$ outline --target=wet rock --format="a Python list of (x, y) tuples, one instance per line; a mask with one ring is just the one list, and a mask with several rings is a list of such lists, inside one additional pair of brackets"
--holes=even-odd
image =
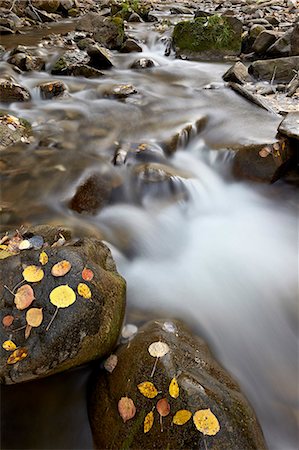
[[(2, 29), (10, 30), (11, 33), (14, 33), (18, 27), (20, 27), (22, 23), (21, 22), (20, 18), (8, 8), (2, 8), (0, 4), (0, 26), (4, 28)], [(8, 34), (4, 32), (3, 32), (0, 34)]]
[[(235, 382), (214, 359), (204, 341), (190, 332), (180, 321), (158, 320), (149, 323), (142, 327), (128, 345), (122, 345), (115, 353), (117, 357), (117, 365), (111, 373), (103, 370), (98, 376), (91, 393), (89, 404), (89, 413), (95, 448), (100, 449), (126, 448), (131, 449), (153, 448), (160, 449), (196, 449), (212, 448), (216, 450), (238, 449), (247, 450), (264, 450), (266, 447), (260, 427), (254, 414)], [(205, 434), (196, 428), (194, 422), (194, 413), (201, 410), (212, 413), (215, 423), (214, 431), (205, 429)], [(131, 399), (136, 409), (129, 420), (123, 420), (118, 410), (119, 401), (124, 397)], [(167, 354), (157, 359), (150, 355), (149, 346), (155, 342), (163, 342)], [(151, 381), (156, 389), (148, 398), (139, 391), (138, 384)], [(187, 411), (186, 423), (179, 425), (173, 423), (176, 412)], [(177, 384), (178, 388), (168, 389), (173, 378), (172, 386)], [(162, 402), (166, 408), (161, 410)], [(153, 368), (157, 364), (152, 377)], [(159, 410), (164, 417), (160, 417)]]
[(0, 35), (6, 35), (13, 34), (14, 32), (13, 30), (7, 27), (0, 25)]
[[(1, 261), (1, 319), (9, 314), (14, 317), (13, 325), (4, 327), (1, 320), (1, 342), (9, 339), (13, 329), (22, 328), (13, 334), (13, 341), (26, 357), (8, 365), (7, 360), (12, 354), (1, 347), (0, 370), (1, 383), (11, 384), (43, 377), (72, 368), (107, 354), (113, 349), (121, 329), (123, 319), (125, 302), (125, 282), (117, 272), (109, 249), (99, 240), (85, 238), (60, 246), (47, 246), (40, 250), (24, 250)], [(24, 267), (34, 265), (42, 269), (44, 276), (39, 282), (28, 282), (34, 292), (33, 308), (42, 309), (42, 321), (40, 325), (31, 329), (29, 337), (25, 339), (26, 314), (28, 309), (21, 310), (16, 308), (13, 295), (3, 287), (4, 283), (12, 289), (21, 281)], [(73, 303), (66, 307), (61, 307), (50, 326), (53, 315), (57, 309), (49, 300), (50, 294), (56, 287), (68, 285), (68, 290), (73, 289)], [(67, 260), (71, 265), (70, 271), (63, 276), (53, 276), (50, 271), (55, 263)], [(91, 292), (91, 298), (85, 298), (77, 292), (78, 284), (84, 282)], [(90, 281), (83, 280), (82, 271), (86, 267), (92, 271), (93, 276)], [(42, 250), (47, 256), (43, 265), (39, 262)], [(57, 239), (61, 238), (63, 232), (56, 228)], [(33, 236), (30, 229), (23, 237)]]
[(67, 12), (71, 9), (74, 8), (74, 7), (76, 4), (74, 0), (60, 0), (60, 6), (63, 10)]
[(88, 65), (80, 64), (73, 66), (72, 74), (73, 76), (89, 78), (98, 78), (104, 76), (104, 74), (99, 70)]
[(269, 81), (282, 82), (290, 82), (294, 75), (294, 71), (299, 71), (299, 56), (292, 56), (294, 57), (279, 58), (275, 59), (263, 60), (259, 60), (252, 63), (249, 67), (249, 73), (253, 76), (258, 79)]
[(250, 37), (253, 41), (258, 37), (260, 33), (266, 30), (266, 29), (263, 25), (259, 24), (255, 24), (251, 26), (249, 34)]
[(39, 85), (40, 93), (41, 97), (46, 100), (66, 97), (68, 91), (66, 85), (61, 81), (57, 81), (55, 80), (50, 82), (44, 83)]
[(124, 43), (120, 50), (122, 53), (141, 52), (142, 52), (142, 49), (138, 43), (133, 39), (127, 39)]
[(299, 140), (299, 112), (289, 112), (285, 117), (280, 124), (278, 130), (281, 134), (285, 135), (291, 138), (295, 138), (295, 139)]
[(133, 23), (138, 23), (143, 22), (142, 18), (137, 13), (133, 12), (133, 14), (132, 12), (128, 19), (128, 22)]
[(242, 62), (238, 61), (230, 68), (227, 71), (222, 77), (224, 81), (229, 82), (233, 82), (241, 84), (243, 84), (251, 79), (250, 75), (248, 74), (248, 70), (247, 68)]
[(54, 75), (72, 75), (75, 67), (88, 62), (88, 56), (83, 52), (67, 51), (55, 61), (50, 72)]
[(10, 57), (9, 57), (7, 61), (11, 64), (17, 67), (23, 71), (40, 71), (44, 69), (45, 67), (45, 61), (42, 57), (36, 56), (26, 52), (13, 51)]
[(85, 31), (89, 32), (93, 34), (93, 39), (102, 45), (110, 49), (119, 49), (122, 45), (124, 41), (124, 27), (123, 20), (118, 17), (107, 18), (103, 17), (96, 13), (90, 12), (85, 15), (81, 17), (78, 21), (76, 29), (80, 31)]
[(236, 178), (268, 183), (272, 183), (278, 180), (283, 175), (285, 170), (288, 169), (289, 163), (293, 156), (293, 152), (287, 139), (282, 138), (273, 144), (263, 145), (265, 146), (255, 145), (254, 146), (241, 148), (236, 154), (233, 161), (233, 172)]
[(39, 22), (45, 23), (50, 22), (54, 22), (60, 19), (60, 15), (53, 13), (49, 13), (45, 11), (38, 9), (31, 4), (32, 5), (29, 4), (26, 9), (25, 11), (27, 16), (34, 21)]
[(56, 12), (60, 5), (60, 0), (35, 0), (34, 3), (34, 7), (50, 13)]
[(115, 1), (111, 2), (111, 14), (120, 17), (124, 20), (128, 20), (134, 14), (138, 15), (141, 19), (147, 21), (149, 12), (150, 12), (151, 6), (147, 1), (143, 1), (127, 0), (122, 1)]
[(194, 18), (202, 17), (206, 17), (214, 15), (213, 14), (207, 11), (201, 9), (197, 9), (194, 14)]
[(133, 69), (137, 69), (137, 70), (150, 68), (155, 66), (156, 65), (154, 61), (152, 59), (144, 58), (140, 58), (133, 62), (130, 67)]
[(298, 56), (299, 56), (299, 23), (296, 23), (294, 27), (290, 38), (291, 54), (291, 55)]
[(102, 173), (97, 172), (91, 175), (77, 188), (75, 193), (69, 203), (69, 208), (77, 212), (82, 213), (95, 214), (110, 202), (113, 194), (113, 190), (118, 188), (121, 184), (121, 179), (115, 174), (110, 172)]
[(0, 79), (0, 94), (1, 102), (5, 103), (9, 103), (19, 101), (28, 101), (32, 98), (28, 90), (24, 87), (12, 81), (9, 81), (4, 79)]
[(31, 127), (29, 123), (23, 119), (18, 118), (9, 114), (5, 114), (1, 113), (0, 116), (0, 151), (18, 142), (29, 143), (29, 137), (32, 133)]
[(241, 52), (241, 44), (242, 22), (234, 17), (228, 16), (219, 16), (215, 15), (207, 17), (199, 17), (192, 21), (186, 21), (178, 23), (175, 27), (173, 33), (173, 42), (177, 56), (185, 57), (204, 60), (222, 59), (224, 56), (237, 55)]
[(291, 39), (291, 30), (290, 30), (285, 33), (275, 42), (269, 47), (267, 51), (267, 55), (274, 57), (284, 57), (289, 56), (291, 49), (290, 41)]
[(260, 33), (255, 40), (253, 44), (252, 49), (255, 53), (261, 54), (265, 53), (270, 46), (276, 41), (276, 37), (277, 37), (276, 33), (272, 31), (265, 30)]
[(104, 96), (107, 97), (113, 98), (122, 99), (126, 98), (132, 95), (137, 93), (137, 90), (133, 85), (129, 84), (120, 84), (112, 87), (104, 92)]
[(84, 39), (80, 39), (77, 43), (78, 48), (81, 50), (85, 50), (90, 46), (96, 44), (96, 43), (93, 39), (89, 38), (82, 38)]
[(102, 47), (97, 44), (93, 45), (91, 45), (87, 47), (87, 54), (88, 54), (90, 58), (89, 65), (97, 69), (109, 69), (113, 67), (112, 60), (112, 56), (110, 52), (106, 49)]

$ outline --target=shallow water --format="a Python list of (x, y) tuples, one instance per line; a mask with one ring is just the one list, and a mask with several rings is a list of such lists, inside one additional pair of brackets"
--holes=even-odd
[[(281, 184), (264, 187), (249, 183), (236, 182), (230, 178), (231, 153), (225, 150), (239, 144), (273, 142), (280, 118), (252, 105), (222, 85), (221, 76), (229, 65), (181, 61), (164, 55), (164, 45), (156, 33), (147, 31), (144, 25), (138, 25), (134, 33), (145, 38), (143, 54), (114, 55), (115, 68), (98, 80), (63, 78), (71, 94), (67, 100), (41, 101), (36, 85), (41, 82), (56, 78), (46, 73), (37, 73), (20, 76), (19, 81), (31, 90), (33, 98), (31, 104), (0, 105), (3, 109), (29, 120), (45, 145), (16, 146), (9, 154), (8, 170), (3, 177), (3, 202), (16, 212), (6, 215), (2, 224), (3, 229), (23, 223), (63, 223), (73, 225), (78, 233), (98, 229), (111, 247), (120, 271), (128, 282), (128, 310), (138, 310), (149, 316), (153, 313), (184, 319), (207, 340), (220, 361), (237, 380), (258, 415), (270, 450), (292, 450), (297, 448), (298, 382), (298, 311), (295, 298), (298, 290), (297, 257), (297, 222), (294, 190)], [(115, 142), (142, 142), (161, 143), (186, 126), (205, 117), (205, 127), (189, 141), (181, 139), (182, 146), (171, 161), (176, 168), (191, 172), (193, 176), (183, 182), (189, 199), (171, 203), (160, 202), (151, 192), (143, 197), (141, 206), (128, 201), (104, 208), (96, 217), (81, 216), (69, 211), (66, 204), (81, 179), (96, 167), (108, 167), (115, 151)], [(5, 391), (4, 404), (8, 405), (7, 424), (12, 417), (27, 448), (92, 448), (86, 413), (84, 409), (86, 379), (89, 373), (87, 369), (23, 386), (13, 393), (11, 387)], [(108, 87), (120, 83), (132, 83), (139, 92), (124, 102), (104, 98), (103, 94)], [(20, 413), (15, 412), (16, 397), (22, 394), (24, 404), (32, 411), (32, 421), (41, 431), (38, 441), (28, 430), (28, 424)], [(141, 56), (155, 59), (157, 68), (139, 72), (129, 69), (131, 63)], [(59, 420), (66, 425), (59, 435), (47, 431), (52, 424), (55, 429)], [(8, 431), (6, 439), (14, 449), (19, 447)], [(49, 413), (49, 425), (39, 413), (40, 409)], [(41, 49), (47, 52), (51, 61), (59, 51)], [(30, 401), (35, 392), (39, 399), (38, 408)], [(123, 168), (113, 168), (125, 179)], [(126, 248), (122, 245), (126, 235)], [(73, 429), (82, 431), (74, 435)]]

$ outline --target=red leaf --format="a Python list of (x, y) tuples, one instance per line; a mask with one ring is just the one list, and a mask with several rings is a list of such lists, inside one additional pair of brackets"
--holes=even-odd
[(91, 281), (93, 279), (94, 275), (93, 271), (91, 269), (85, 268), (84, 268), (82, 272), (82, 278), (86, 281)]

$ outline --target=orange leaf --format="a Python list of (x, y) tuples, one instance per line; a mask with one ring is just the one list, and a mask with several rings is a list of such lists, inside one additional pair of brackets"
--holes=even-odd
[(27, 357), (28, 353), (28, 350), (25, 348), (18, 348), (10, 355), (7, 361), (7, 364), (14, 364), (18, 362)]
[(131, 419), (135, 416), (136, 412), (136, 408), (132, 399), (128, 397), (123, 397), (119, 400), (118, 405), (118, 411), (124, 422), (124, 423)]
[(29, 306), (30, 306), (34, 299), (35, 299), (34, 292), (31, 286), (27, 284), (25, 284), (18, 289), (16, 294), (15, 297), (14, 302), (17, 308), (17, 309), (21, 310), (25, 309)]
[(9, 315), (2, 317), (2, 323), (4, 327), (10, 327), (12, 324), (14, 320), (14, 316), (10, 315)]
[(82, 272), (82, 278), (86, 281), (91, 281), (93, 279), (94, 275), (93, 271), (91, 269), (85, 268), (84, 268)]
[(39, 327), (43, 320), (43, 315), (42, 308), (31, 308), (27, 311), (26, 316), (26, 318), (27, 324), (31, 326), (32, 327)]
[(165, 398), (161, 398), (157, 403), (156, 408), (161, 417), (165, 417), (169, 414), (170, 410), (170, 406), (168, 400)]
[(63, 276), (69, 272), (71, 268), (71, 264), (70, 262), (66, 260), (62, 260), (54, 265), (51, 270), (51, 274), (56, 277), (60, 277)]

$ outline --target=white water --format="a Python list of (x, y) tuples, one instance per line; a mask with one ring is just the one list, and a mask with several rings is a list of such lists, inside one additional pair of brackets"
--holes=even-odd
[(237, 379), (260, 419), (270, 450), (295, 450), (297, 446), (296, 410), (298, 406), (297, 327), (298, 312), (296, 302), (298, 290), (297, 259), (297, 218), (289, 209), (259, 193), (253, 186), (225, 181), (212, 169), (202, 161), (201, 153), (193, 143), (188, 152), (178, 153), (175, 161), (178, 167), (189, 168), (196, 176), (196, 180), (186, 181), (193, 201), (160, 209), (158, 205), (150, 202), (145, 209), (129, 206), (117, 206), (106, 209), (99, 215), (100, 225), (110, 231), (111, 242), (118, 246), (118, 232), (112, 231), (121, 229), (133, 237), (131, 243), (138, 255), (131, 261), (114, 248), (114, 255), (118, 262), (118, 268), (128, 282), (128, 304), (147, 311), (155, 310), (164, 315), (186, 319), (206, 338), (220, 361)]

